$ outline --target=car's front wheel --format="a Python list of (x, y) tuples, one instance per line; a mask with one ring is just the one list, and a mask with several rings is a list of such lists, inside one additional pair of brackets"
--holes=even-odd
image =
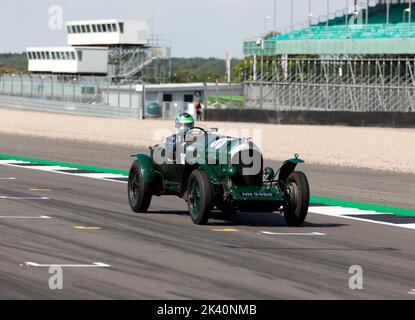
[(128, 193), (129, 203), (133, 211), (137, 213), (146, 213), (150, 205), (152, 197), (152, 191), (150, 185), (144, 181), (144, 179), (139, 162), (135, 160), (132, 165), (129, 173), (128, 186)]
[(303, 172), (293, 172), (288, 178), (286, 184), (286, 203), (284, 207), (284, 216), (286, 221), (289, 226), (297, 227), (303, 225), (308, 212), (309, 206), (310, 193), (309, 188), (309, 184), (307, 178)]
[(208, 222), (213, 205), (213, 194), (212, 189), (209, 178), (205, 172), (198, 170), (194, 170), (191, 175), (189, 179), (188, 186), (188, 205), (189, 211), (192, 221), (196, 224), (200, 225), (204, 225)]

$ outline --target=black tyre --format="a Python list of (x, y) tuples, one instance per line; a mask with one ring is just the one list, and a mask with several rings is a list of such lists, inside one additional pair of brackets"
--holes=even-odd
[(135, 160), (132, 165), (129, 173), (128, 186), (128, 193), (129, 203), (133, 211), (137, 213), (146, 213), (150, 205), (152, 197), (152, 193), (151, 186), (145, 182), (143, 176), (139, 162)]
[(286, 203), (284, 207), (284, 216), (286, 221), (289, 226), (297, 227), (302, 226), (304, 222), (308, 212), (310, 196), (309, 184), (307, 178), (304, 173), (300, 172), (293, 172), (288, 178), (286, 183), (287, 197)]
[(188, 202), (189, 213), (193, 222), (199, 225), (204, 225), (208, 222), (213, 205), (213, 194), (212, 189), (209, 178), (205, 172), (198, 170), (194, 170), (191, 175), (189, 179), (188, 186), (188, 193), (189, 197)]

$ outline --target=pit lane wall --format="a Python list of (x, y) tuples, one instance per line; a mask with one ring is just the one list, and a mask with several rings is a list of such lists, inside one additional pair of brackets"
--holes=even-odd
[(212, 121), (241, 122), (248, 122), (274, 124), (289, 124), (312, 125), (342, 125), (351, 126), (374, 127), (411, 128), (415, 128), (415, 112), (359, 112), (337, 111), (287, 111), (240, 109), (207, 109), (205, 112), (205, 121)]

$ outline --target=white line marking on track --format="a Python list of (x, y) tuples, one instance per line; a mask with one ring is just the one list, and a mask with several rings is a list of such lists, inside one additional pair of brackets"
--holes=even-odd
[(0, 178), (0, 180), (16, 180), (16, 178), (14, 177), (10, 177), (6, 178)]
[(262, 231), (258, 234), (270, 235), (287, 236), (326, 236), (327, 234), (322, 233), (318, 232), (302, 233), (277, 233), (265, 231)]
[(106, 179), (121, 178), (125, 178), (125, 176), (115, 174), (105, 173), (76, 173), (76, 172), (72, 174), (76, 176), (81, 176), (90, 178), (99, 179)]
[(0, 196), (0, 199), (11, 200), (50, 200), (50, 198), (46, 197), (14, 197)]
[(393, 214), (391, 213), (379, 213), (375, 211), (363, 210), (358, 209), (354, 208), (349, 208), (338, 206), (323, 206), (319, 207), (310, 207), (308, 212), (312, 213), (331, 216), (335, 216), (356, 215), (369, 215), (371, 214), (376, 215), (383, 214), (381, 215), (388, 214)]
[[(364, 222), (369, 222), (371, 223), (383, 225), (396, 227), (410, 229), (415, 229), (415, 224), (399, 224), (387, 222), (379, 221), (368, 219), (358, 217), (350, 216), (346, 216), (339, 214), (332, 214), (319, 212), (315, 212), (312, 206), (309, 211), (309, 213), (311, 213), (323, 215), (332, 216), (344, 219), (359, 221)], [(389, 213), (377, 213), (373, 216), (387, 214)], [(363, 210), (361, 214), (365, 214), (365, 210), (364, 212)]]
[(415, 230), (415, 223), (411, 223), (413, 224), (394, 224), (397, 226), (403, 228), (411, 229)]
[(111, 267), (111, 265), (100, 262), (95, 262), (92, 264), (40, 264), (33, 262), (25, 262), (25, 265), (31, 267), (54, 267), (73, 268), (107, 268)]
[(408, 294), (415, 295), (415, 289), (412, 289), (412, 290), (408, 292)]
[[(53, 166), (29, 166), (31, 167), (25, 167), (25, 168), (34, 170), (45, 171), (49, 171), (66, 170), (75, 170), (72, 168), (67, 167)], [(17, 165), (16, 167), (22, 167)]]
[(51, 217), (47, 216), (38, 216), (34, 217), (24, 216), (0, 216), (0, 219), (51, 219)]
[[(87, 174), (77, 173), (69, 173), (57, 171), (51, 171), (49, 172), (55, 173), (62, 174), (70, 176), (73, 176), (86, 178), (103, 181), (121, 183), (125, 184), (128, 182), (122, 181), (113, 180), (111, 179), (120, 178), (128, 178), (128, 177), (123, 175), (109, 174), (105, 174), (105, 176), (102, 175), (104, 174), (98, 174), (90, 173), (92, 174), (86, 173)], [(73, 169), (71, 170), (75, 170), (77, 169)]]
[(4, 164), (7, 165), (11, 163), (22, 164), (26, 164), (31, 163), (26, 161), (10, 160), (0, 160), (0, 164)]
[(73, 173), (63, 172), (59, 170), (79, 170), (81, 169), (67, 167), (53, 166), (19, 166), (19, 164), (29, 164), (30, 162), (21, 161), (5, 160), (0, 160), (0, 165), (4, 165), (12, 167), (28, 169), (47, 172), (62, 174), (70, 176), (75, 176), (95, 179), (96, 180), (114, 182), (126, 184), (128, 182), (124, 181), (113, 180), (111, 179), (128, 178), (128, 177), (120, 174), (102, 173), (76, 173), (76, 171)]

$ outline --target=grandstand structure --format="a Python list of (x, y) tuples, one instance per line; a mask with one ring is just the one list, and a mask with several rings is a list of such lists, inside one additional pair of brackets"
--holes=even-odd
[(27, 56), (29, 64), (28, 70), (32, 73), (49, 74), (74, 77), (91, 75), (98, 76), (109, 76), (113, 82), (122, 83), (166, 83), (170, 77), (170, 47), (167, 42), (150, 36), (148, 21), (107, 19), (106, 20), (70, 21), (66, 23), (67, 37), (67, 46), (59, 47), (39, 47), (27, 49)]
[(278, 110), (373, 111), (392, 111), (411, 112), (415, 110), (415, 7), (412, 0), (378, 0), (376, 1), (346, 1), (351, 4), (342, 11), (322, 17), (314, 18), (311, 13), (305, 26), (285, 32), (271, 32), (267, 35), (244, 41), (245, 67), (245, 91), (247, 107)]

